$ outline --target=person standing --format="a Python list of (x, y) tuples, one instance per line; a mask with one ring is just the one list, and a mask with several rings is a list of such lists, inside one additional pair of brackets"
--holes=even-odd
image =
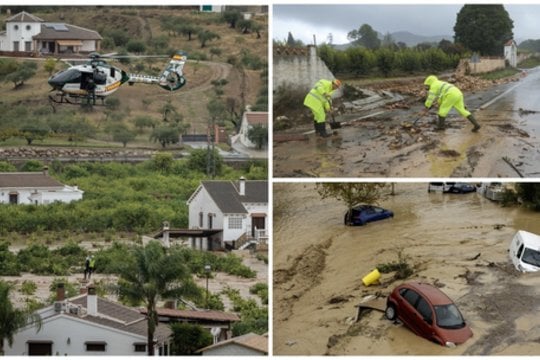
[(85, 260), (84, 267), (84, 280), (87, 280), (87, 277), (90, 278), (90, 272), (91, 274), (90, 267), (90, 256), (88, 255)]
[(326, 113), (331, 110), (331, 97), (334, 92), (341, 87), (341, 81), (337, 79), (332, 80), (320, 79), (306, 96), (304, 100), (304, 106), (308, 107), (313, 112), (315, 133), (322, 137), (332, 136), (326, 132)]
[(95, 259), (93, 255), (90, 256), (89, 267), (89, 272), (88, 279), (90, 279), (92, 273), (94, 273), (95, 269)]
[(425, 104), (426, 108), (423, 115), (427, 114), (436, 100), (439, 106), (438, 115), (437, 130), (443, 130), (445, 126), (445, 119), (452, 107), (456, 109), (459, 114), (469, 120), (474, 126), (472, 130), (473, 132), (477, 132), (481, 127), (471, 113), (466, 109), (462, 92), (455, 85), (439, 80), (435, 75), (429, 75), (423, 83), (428, 91), (428, 95)]

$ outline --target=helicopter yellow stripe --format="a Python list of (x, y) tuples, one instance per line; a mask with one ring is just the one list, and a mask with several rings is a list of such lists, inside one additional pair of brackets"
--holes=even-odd
[(183, 56), (179, 55), (174, 55), (173, 58), (175, 60), (182, 60), (183, 58)]
[(122, 82), (118, 81), (108, 86), (106, 86), (105, 90), (106, 92), (109, 91), (113, 90), (119, 87), (120, 87), (121, 83)]

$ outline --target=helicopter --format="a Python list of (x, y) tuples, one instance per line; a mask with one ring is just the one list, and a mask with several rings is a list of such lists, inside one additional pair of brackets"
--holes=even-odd
[[(154, 84), (170, 91), (175, 91), (186, 85), (186, 80), (183, 74), (183, 68), (187, 60), (187, 55), (180, 51), (171, 56), (167, 56), (170, 60), (160, 76), (153, 76), (141, 74), (131, 74), (106, 62), (106, 59), (137, 58), (165, 58), (165, 56), (158, 55), (136, 56), (121, 56), (101, 55), (95, 52), (90, 54), (85, 64), (79, 65), (73, 65), (68, 61), (77, 61), (77, 59), (64, 60), (70, 67), (51, 76), (47, 81), (55, 93), (48, 96), (51, 103), (62, 104), (75, 104), (104, 105), (106, 97), (112, 94), (127, 82), (130, 86), (136, 83)], [(95, 102), (100, 99), (100, 103)]]

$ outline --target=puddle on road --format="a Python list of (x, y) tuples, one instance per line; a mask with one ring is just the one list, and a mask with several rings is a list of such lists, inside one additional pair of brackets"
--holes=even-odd
[[(396, 217), (359, 227), (346, 227), (342, 225), (345, 207), (336, 201), (319, 199), (313, 184), (274, 184), (274, 203), (278, 208), (274, 214), (274, 274), (282, 274), (274, 277), (274, 354), (279, 355), (308, 355), (337, 354), (358, 355), (422, 354), (441, 355), (476, 354), (526, 354), (532, 341), (525, 328), (540, 329), (535, 300), (540, 293), (540, 274), (523, 275), (516, 272), (510, 264), (507, 253), (508, 246), (517, 228), (540, 234), (539, 214), (517, 208), (503, 208), (475, 193), (461, 195), (428, 193), (426, 183), (396, 184), (397, 195), (382, 201), (380, 205), (393, 210)], [(413, 278), (437, 284), (457, 303), (476, 336), (454, 349), (446, 349), (416, 336), (405, 327), (393, 325), (378, 312), (372, 312), (354, 325), (355, 307), (364, 296), (379, 292), (386, 296), (396, 284), (384, 277), (383, 284), (365, 288), (360, 280), (378, 264), (397, 260), (396, 248), (403, 248), (415, 270)], [(347, 300), (336, 304), (329, 301), (340, 296)], [(486, 311), (494, 312), (494, 317), (486, 316)], [(525, 349), (511, 345), (523, 343)]]

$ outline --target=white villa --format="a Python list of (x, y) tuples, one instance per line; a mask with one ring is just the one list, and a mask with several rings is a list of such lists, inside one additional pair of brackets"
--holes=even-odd
[(28, 52), (49, 54), (91, 52), (100, 50), (100, 45), (102, 38), (96, 31), (73, 25), (57, 22), (47, 22), (38, 17), (23, 11), (11, 17), (6, 20), (6, 30), (0, 33), (0, 51), (7, 52)]
[(46, 205), (57, 201), (66, 203), (81, 200), (84, 192), (76, 186), (71, 186), (65, 185), (50, 177), (46, 169), (42, 172), (14, 172), (0, 173), (0, 203), (8, 204), (27, 204)]

